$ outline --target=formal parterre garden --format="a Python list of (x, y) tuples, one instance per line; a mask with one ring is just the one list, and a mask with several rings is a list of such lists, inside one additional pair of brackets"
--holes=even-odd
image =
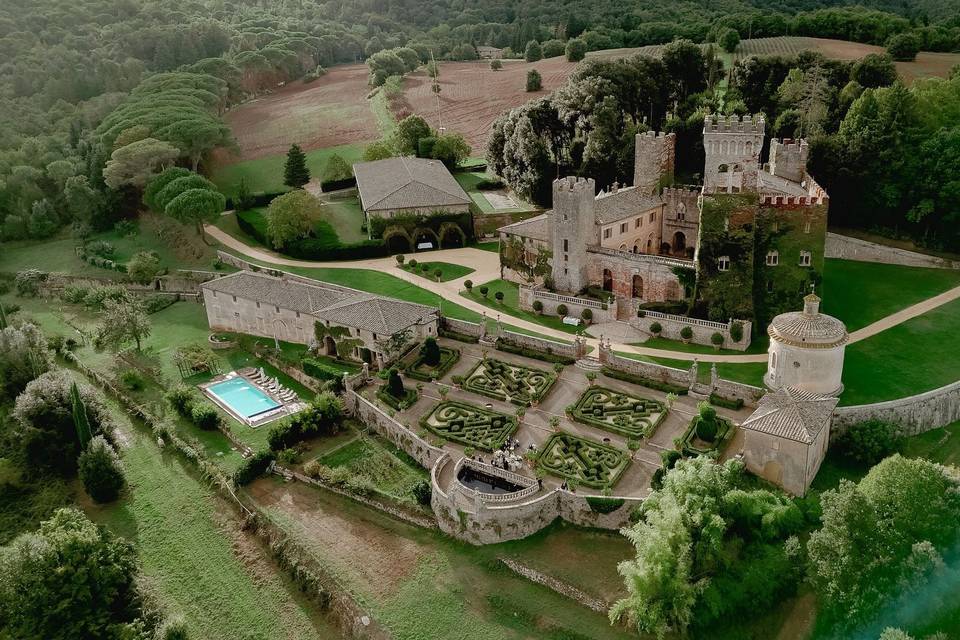
[(528, 405), (539, 402), (546, 396), (558, 377), (550, 372), (509, 363), (489, 358), (482, 359), (462, 383), (464, 389), (489, 397), (522, 405)]
[(583, 486), (598, 489), (604, 489), (614, 486), (629, 464), (630, 456), (624, 451), (613, 446), (565, 433), (555, 433), (545, 444), (538, 458), (538, 466), (545, 471)]
[(442, 401), (428, 415), (421, 420), (421, 426), (441, 437), (448, 440), (487, 451), (498, 449), (517, 429), (518, 424), (515, 418), (501, 413), (456, 401)]
[(720, 453), (725, 445), (733, 436), (735, 428), (732, 422), (728, 419), (718, 415), (715, 409), (706, 402), (701, 402), (698, 407), (698, 414), (694, 416), (681, 439), (680, 448), (684, 456), (713, 455)]
[(603, 429), (630, 438), (650, 437), (668, 413), (663, 404), (657, 401), (644, 398), (602, 387), (595, 386), (587, 389), (572, 408), (571, 415), (576, 421)]

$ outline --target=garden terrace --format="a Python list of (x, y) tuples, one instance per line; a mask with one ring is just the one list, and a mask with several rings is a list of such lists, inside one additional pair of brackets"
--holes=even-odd
[(666, 410), (662, 403), (602, 387), (590, 387), (579, 398), (571, 413), (573, 418), (579, 422), (596, 426), (602, 429), (631, 438), (649, 437), (666, 416)]
[(546, 371), (487, 358), (480, 361), (470, 374), (466, 378), (463, 384), (464, 389), (489, 397), (522, 405), (528, 405), (542, 400), (556, 381), (556, 375)]
[(400, 410), (411, 406), (416, 403), (419, 398), (419, 394), (415, 389), (405, 388), (402, 397), (397, 397), (390, 392), (387, 383), (379, 387), (376, 393), (376, 397), (382, 402), (395, 410)]
[(591, 488), (602, 489), (614, 486), (629, 464), (630, 458), (627, 453), (615, 447), (565, 433), (555, 433), (545, 444), (538, 458), (538, 466), (549, 473)]
[(424, 357), (418, 349), (412, 351), (404, 360), (403, 365), (407, 376), (413, 379), (427, 382), (442, 379), (460, 359), (460, 350), (452, 348), (440, 346), (440, 358), (438, 364), (434, 366), (427, 364)]
[(501, 413), (456, 401), (445, 401), (440, 403), (421, 421), (421, 425), (442, 438), (465, 445), (488, 451), (498, 449), (517, 428), (518, 424), (515, 418)]

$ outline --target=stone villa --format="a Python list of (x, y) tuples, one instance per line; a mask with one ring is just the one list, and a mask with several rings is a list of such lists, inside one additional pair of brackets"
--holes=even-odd
[[(771, 140), (768, 164), (760, 164), (765, 128), (764, 118), (707, 116), (702, 134), (705, 151), (704, 180), (700, 187), (662, 186), (674, 182), (675, 135), (649, 132), (636, 136), (634, 184), (625, 188), (615, 183), (608, 191), (597, 192), (593, 179), (566, 177), (553, 182), (553, 211), (499, 229), (504, 276), (567, 296), (582, 295), (591, 286), (614, 294), (617, 321), (634, 318), (639, 304), (682, 300), (694, 292), (683, 284), (696, 278), (698, 298), (694, 307), (711, 321), (721, 322), (737, 317), (766, 323), (774, 314), (793, 309), (823, 266), (828, 197), (806, 170), (807, 141)], [(683, 270), (691, 271), (691, 278), (680, 278)]]
[[(393, 299), (289, 275), (278, 277), (258, 272), (241, 271), (203, 283), (201, 287), (210, 329), (241, 333), (301, 344), (317, 343), (316, 323), (333, 330), (338, 336), (325, 335), (321, 344), (316, 345), (322, 354), (367, 362), (377, 369), (388, 365), (399, 355), (390, 342), (392, 337), (405, 335), (407, 344), (437, 334), (439, 312), (437, 308)], [(349, 339), (349, 353), (340, 353), (342, 342)]]
[(390, 218), (404, 214), (464, 213), (469, 212), (471, 200), (441, 161), (431, 159), (401, 156), (375, 161), (357, 163), (353, 165), (360, 202), (368, 224), (373, 217)]

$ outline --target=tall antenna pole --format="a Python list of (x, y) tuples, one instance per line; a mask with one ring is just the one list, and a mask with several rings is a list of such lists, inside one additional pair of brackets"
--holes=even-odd
[(431, 89), (435, 96), (436, 100), (438, 131), (442, 136), (444, 130), (442, 123), (441, 108), (439, 96), (441, 89), (439, 83), (439, 68), (437, 64), (432, 49), (431, 52), (431, 65), (433, 72), (433, 80)]

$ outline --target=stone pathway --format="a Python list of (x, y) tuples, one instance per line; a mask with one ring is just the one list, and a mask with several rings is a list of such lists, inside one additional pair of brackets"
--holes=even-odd
[[(463, 289), (463, 282), (468, 279), (480, 284), (500, 277), (499, 257), (497, 253), (471, 248), (448, 249), (428, 252), (429, 260), (455, 263), (474, 269), (474, 273), (461, 278), (444, 282), (435, 282), (398, 268), (393, 257), (351, 261), (320, 262), (290, 259), (265, 249), (250, 246), (216, 227), (207, 225), (205, 232), (224, 246), (248, 258), (282, 267), (368, 269), (387, 273), (436, 294), (449, 301), (476, 312), (492, 314), (491, 309), (459, 294)], [(850, 334), (850, 343), (858, 342), (955, 300), (960, 299), (960, 285), (943, 293), (894, 313)], [(625, 343), (621, 340), (611, 344), (613, 350), (638, 355), (689, 361), (728, 363), (766, 362), (767, 354), (740, 354), (692, 353), (635, 346)], [(504, 314), (504, 322), (549, 338), (570, 341), (570, 334), (523, 319)], [(587, 338), (587, 344), (597, 350), (600, 342), (595, 338)], [(596, 326), (591, 328), (591, 333), (599, 334)]]

